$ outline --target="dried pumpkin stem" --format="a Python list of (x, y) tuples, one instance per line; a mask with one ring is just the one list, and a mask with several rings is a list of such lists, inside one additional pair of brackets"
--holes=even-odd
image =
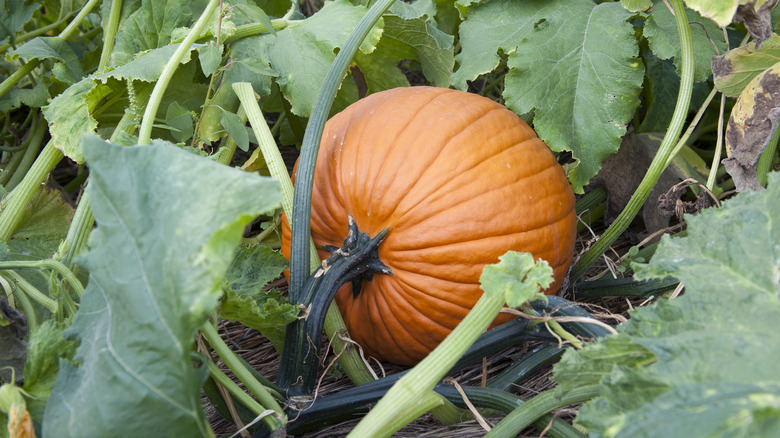
[(279, 386), (287, 390), (290, 396), (311, 395), (317, 376), (319, 359), (317, 355), (321, 344), (323, 327), (327, 311), (337, 292), (348, 281), (362, 281), (363, 277), (378, 272), (390, 274), (390, 270), (380, 261), (377, 252), (379, 244), (383, 241), (389, 230), (384, 230), (373, 238), (359, 231), (354, 221), (350, 218), (349, 234), (341, 247), (333, 249), (333, 253), (309, 279), (300, 302), (306, 313), (296, 321), (287, 326), (284, 349), (282, 355), (282, 364), (278, 380)]
[(594, 245), (588, 250), (572, 269), (571, 279), (576, 281), (582, 277), (587, 270), (627, 228), (641, 208), (655, 185), (670, 159), (680, 134), (687, 115), (692, 92), (694, 63), (693, 56), (693, 47), (690, 28), (682, 0), (669, 0), (674, 10), (681, 43), (681, 81), (676, 105), (671, 122), (657, 153), (643, 179), (626, 206), (617, 218)]

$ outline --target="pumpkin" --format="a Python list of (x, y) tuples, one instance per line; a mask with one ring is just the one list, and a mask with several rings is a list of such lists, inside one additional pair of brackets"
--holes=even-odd
[[(340, 246), (348, 233), (348, 216), (353, 217), (358, 229), (371, 237), (388, 228), (387, 238), (379, 245), (378, 256), (392, 274), (375, 273), (371, 279), (363, 279), (357, 294), (348, 281), (338, 292), (335, 298), (352, 339), (359, 343), (367, 354), (380, 360), (407, 366), (419, 362), (455, 328), (482, 295), (479, 279), (484, 266), (498, 262), (499, 257), (510, 250), (528, 252), (547, 261), (554, 270), (555, 282), (545, 293), (552, 294), (559, 288), (571, 264), (576, 231), (575, 198), (564, 172), (549, 149), (523, 120), (505, 107), (485, 97), (456, 90), (431, 87), (403, 87), (375, 93), (346, 108), (326, 123), (320, 145), (313, 182), (311, 229), (313, 239), (323, 260), (330, 255), (324, 248)], [(282, 252), (290, 259), (290, 228), (283, 219)], [(492, 327), (512, 319), (511, 315), (499, 314)]]

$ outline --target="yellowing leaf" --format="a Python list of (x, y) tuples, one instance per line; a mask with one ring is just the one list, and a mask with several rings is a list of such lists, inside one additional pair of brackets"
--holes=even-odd
[(726, 145), (729, 157), (722, 162), (735, 181), (737, 191), (743, 191), (749, 189), (758, 190), (762, 189), (757, 176), (757, 169), (758, 159), (775, 132), (780, 118), (780, 62), (753, 79), (742, 92), (732, 110), (726, 133)]

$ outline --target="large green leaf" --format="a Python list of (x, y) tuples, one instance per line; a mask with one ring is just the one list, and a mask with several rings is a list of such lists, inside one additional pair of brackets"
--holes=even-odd
[(37, 59), (41, 60), (48, 59), (54, 59), (64, 63), (73, 79), (80, 79), (83, 73), (78, 57), (71, 47), (64, 41), (58, 37), (37, 37), (22, 45), (12, 53), (12, 58), (19, 57), (27, 59)]
[[(694, 81), (699, 82), (705, 81), (712, 75), (712, 57), (724, 52), (727, 44), (723, 41), (723, 31), (710, 20), (703, 18), (696, 11), (686, 10), (689, 22), (697, 24), (691, 24), (691, 33), (694, 50)], [(675, 18), (662, 0), (656, 0), (644, 28), (644, 34), (648, 41), (650, 48), (656, 56), (662, 59), (673, 59), (679, 73), (681, 66), (681, 44)]]
[(27, 359), (24, 369), (24, 384), (23, 388), (30, 396), (26, 406), (35, 420), (40, 422), (43, 416), (45, 405), (56, 379), (61, 360), (72, 360), (77, 346), (75, 342), (64, 339), (63, 334), (64, 326), (49, 318), (30, 337), (27, 352)]
[(780, 378), (777, 372), (780, 350), (774, 347), (780, 315), (780, 227), (776, 224), (780, 213), (780, 173), (772, 173), (768, 190), (761, 192), (745, 192), (724, 203), (723, 209), (708, 209), (696, 217), (687, 217), (688, 235), (682, 238), (663, 238), (651, 262), (646, 265), (634, 265), (638, 279), (674, 277), (686, 284), (686, 294), (672, 300), (664, 300), (632, 312), (630, 321), (618, 328), (619, 334), (594, 343), (579, 352), (569, 351), (554, 370), (561, 392), (575, 385), (601, 382), (601, 396), (581, 407), (577, 421), (587, 427), (591, 437), (780, 436)]
[(466, 81), (495, 68), (499, 61), (497, 50), (509, 53), (507, 64), (510, 70), (506, 77), (504, 95), (506, 105), (520, 115), (535, 109), (534, 127), (538, 135), (555, 151), (570, 150), (579, 162), (569, 175), (575, 190), (580, 192), (589, 179), (597, 173), (604, 158), (616, 151), (637, 106), (644, 69), (637, 57), (638, 49), (633, 27), (626, 21), (632, 15), (617, 3), (594, 4), (591, 0), (518, 2), (502, 0), (470, 7), (467, 21), (461, 27), (460, 35), (463, 49), (457, 57), (461, 64), (453, 79), (455, 85), (463, 88)]
[[(337, 0), (330, 2), (326, 2), (322, 9), (299, 25), (278, 31), (275, 36), (271, 35), (264, 36), (260, 41), (264, 55), (259, 59), (267, 59), (277, 76), (277, 81), (286, 99), (290, 101), (293, 114), (308, 117), (329, 68), (335, 57), (335, 53), (344, 43), (366, 11), (366, 7), (353, 5), (345, 0)], [(369, 34), (360, 47), (360, 53), (371, 53), (381, 36), (381, 22)]]
[(163, 436), (182, 437), (202, 436), (208, 427), (200, 403), (200, 387), (207, 374), (206, 368), (193, 363), (193, 337), (217, 306), (221, 294), (220, 287), (246, 224), (261, 212), (274, 208), (281, 201), (277, 182), (220, 165), (160, 141), (148, 146), (116, 147), (93, 136), (85, 138), (82, 148), (91, 169), (90, 201), (98, 227), (90, 234), (89, 251), (83, 262), (91, 274), (77, 314), (65, 336), (81, 341), (74, 360), (80, 365), (63, 362), (45, 412), (43, 437)]
[(112, 65), (121, 65), (131, 60), (140, 52), (165, 46), (171, 42), (171, 34), (175, 28), (189, 26), (192, 20), (192, 16), (189, 2), (182, 0), (142, 0), (140, 6), (121, 23), (117, 33), (115, 47), (112, 56)]
[(47, 186), (41, 186), (23, 213), (23, 222), (8, 242), (11, 260), (39, 260), (51, 257), (58, 248), (61, 242), (66, 236), (74, 213), (74, 209), (65, 198), (64, 192)]
[[(72, 85), (54, 99), (43, 109), (43, 113), (49, 124), (53, 144), (67, 156), (80, 164), (84, 161), (80, 140), (83, 135), (95, 133), (98, 127), (98, 121), (93, 114), (97, 112), (106, 112), (106, 102), (116, 102), (113, 108), (118, 112), (123, 112), (126, 107), (137, 114), (139, 118), (143, 112), (153, 82), (158, 79), (166, 63), (178, 47), (178, 43), (147, 51), (130, 62), (104, 73), (89, 76)], [(174, 101), (191, 111), (198, 110), (206, 95), (206, 85), (198, 83), (194, 78), (196, 72), (194, 63), (190, 63), (192, 51), (203, 46), (195, 43), (185, 55), (170, 84), (167, 89), (160, 106), (166, 109)], [(146, 93), (140, 92), (144, 88), (148, 89)], [(161, 109), (159, 116), (164, 117)]]
[(67, 156), (79, 163), (83, 163), (84, 159), (81, 150), (79, 141), (82, 135), (95, 132), (98, 123), (91, 115), (104, 97), (112, 92), (108, 87), (96, 84), (89, 78), (85, 78), (72, 85), (52, 100), (43, 110), (44, 116), (48, 122), (53, 145), (59, 149)]
[(420, 62), (424, 76), (434, 85), (444, 87), (449, 86), (454, 64), (453, 37), (440, 31), (427, 19), (426, 15), (408, 15), (403, 17), (398, 15), (387, 14), (383, 17), (384, 23), (384, 32), (374, 52), (367, 54), (357, 53), (355, 60), (365, 77), (369, 92), (375, 92), (401, 86), (408, 86), (409, 82), (398, 66), (399, 60), (412, 60)]
[(0, 0), (0, 44), (4, 44), (15, 38), (15, 34), (23, 30), (25, 25), (32, 17), (34, 11), (38, 9), (39, 5), (28, 0)]

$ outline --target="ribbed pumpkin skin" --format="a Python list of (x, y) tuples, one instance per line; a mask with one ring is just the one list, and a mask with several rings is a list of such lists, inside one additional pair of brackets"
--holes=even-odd
[[(335, 297), (352, 338), (359, 343), (367, 354), (383, 361), (409, 366), (420, 361), (450, 333), (483, 294), (478, 282), (484, 265), (496, 263), (509, 250), (529, 252), (548, 261), (553, 268), (556, 280), (546, 293), (556, 292), (572, 262), (576, 225), (573, 193), (564, 172), (549, 150), (528, 125), (508, 109), (484, 97), (460, 91), (429, 87), (410, 87), (378, 92), (353, 104), (326, 123), (317, 160), (312, 201), (312, 234), (322, 259), (331, 255), (320, 248), (324, 245), (341, 246), (347, 233), (349, 213), (355, 220), (359, 230), (372, 236), (387, 228), (391, 230), (379, 250), (379, 258), (393, 271), (392, 275), (375, 274), (372, 281), (365, 281), (356, 299), (347, 283)], [(289, 228), (283, 219), (283, 253), (289, 258)], [(501, 314), (493, 325), (508, 321), (513, 317)]]

